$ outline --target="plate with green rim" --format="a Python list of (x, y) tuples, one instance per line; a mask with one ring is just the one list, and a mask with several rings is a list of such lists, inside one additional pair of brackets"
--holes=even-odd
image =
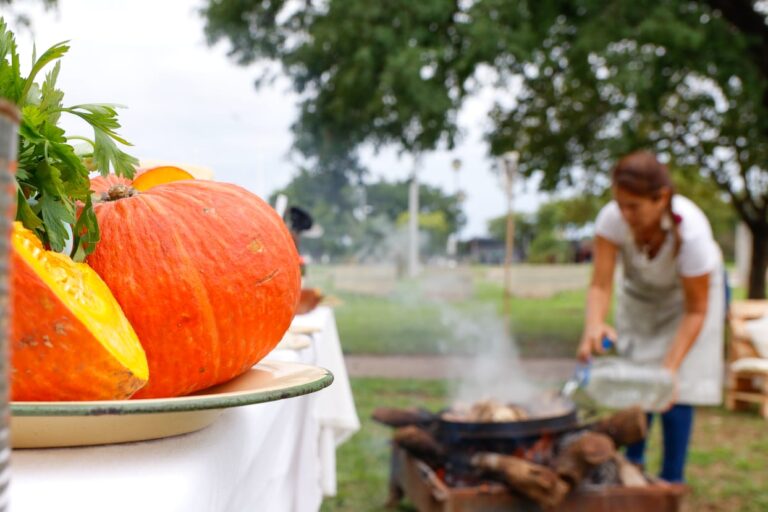
[(103, 401), (35, 402), (11, 401), (11, 444), (13, 448), (41, 448), (111, 444), (162, 438), (197, 431), (211, 424), (227, 408), (275, 401), (316, 392), (330, 385), (334, 376), (326, 369), (306, 364), (277, 361), (262, 361), (247, 372), (227, 382), (186, 396), (167, 398)]

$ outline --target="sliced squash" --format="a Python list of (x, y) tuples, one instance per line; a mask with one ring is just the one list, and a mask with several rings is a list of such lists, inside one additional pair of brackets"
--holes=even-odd
[(15, 222), (11, 240), (11, 296), (12, 310), (11, 333), (11, 399), (19, 401), (127, 399), (147, 382), (149, 374), (146, 356), (136, 334), (107, 286), (87, 264), (75, 262), (65, 255), (46, 250), (34, 234)]
[(190, 173), (178, 167), (172, 166), (161, 166), (152, 168), (146, 170), (135, 177), (132, 183), (133, 188), (141, 192), (148, 190), (153, 187), (159, 185), (176, 181), (187, 180), (191, 180), (196, 179)]

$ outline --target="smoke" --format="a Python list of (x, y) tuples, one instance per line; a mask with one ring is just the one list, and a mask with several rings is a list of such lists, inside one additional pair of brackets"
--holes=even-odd
[[(402, 308), (420, 311), (423, 315), (417, 318), (406, 316), (411, 321), (421, 322), (417, 325), (401, 325), (392, 331), (402, 332), (404, 344), (415, 335), (435, 336), (422, 344), (431, 354), (435, 346), (439, 354), (446, 357), (438, 364), (440, 369), (432, 372), (437, 377), (447, 374), (450, 384), (450, 405), (457, 403), (468, 404), (491, 399), (497, 402), (528, 406), (553, 388), (536, 384), (525, 371), (514, 337), (510, 335), (511, 328), (501, 314), (499, 301), (478, 298), (475, 293), (476, 272), (483, 272), (488, 280), (487, 271), (443, 262), (426, 265), (418, 279), (397, 279), (398, 271), (390, 265), (370, 265), (345, 268), (345, 278), (335, 277), (334, 284), (338, 290), (386, 298)], [(447, 366), (448, 372), (442, 371)]]
[(452, 386), (454, 403), (470, 404), (482, 400), (492, 399), (501, 403), (528, 404), (542, 391), (528, 378), (522, 365), (514, 338), (510, 334), (504, 319), (493, 303), (481, 303), (471, 300), (473, 292), (471, 269), (459, 268), (440, 271), (432, 269), (421, 279), (421, 287), (424, 296), (439, 308), (441, 322), (452, 335), (441, 344), (444, 353), (460, 353), (465, 355), (458, 359), (453, 369), (454, 381)]
[(442, 310), (442, 320), (451, 330), (455, 338), (461, 341), (468, 355), (466, 361), (455, 368), (456, 380), (453, 402), (468, 403), (491, 399), (504, 403), (527, 404), (539, 390), (525, 374), (514, 338), (508, 334), (503, 318), (491, 307), (486, 305), (482, 307), (475, 307), (470, 313), (447, 307)]
[[(354, 254), (354, 261), (365, 264), (394, 264), (400, 277), (404, 275), (408, 255), (409, 235), (407, 225), (399, 225), (382, 215), (367, 217), (364, 227), (356, 238), (357, 247)], [(428, 231), (419, 230), (419, 252), (424, 254), (430, 245), (431, 235)]]

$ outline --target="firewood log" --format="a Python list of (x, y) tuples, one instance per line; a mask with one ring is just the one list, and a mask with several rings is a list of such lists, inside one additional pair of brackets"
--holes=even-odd
[(647, 433), (647, 414), (639, 407), (633, 407), (620, 411), (600, 421), (592, 427), (593, 431), (605, 434), (611, 437), (617, 446), (625, 446), (633, 444), (645, 438)]
[(418, 458), (424, 459), (428, 461), (439, 461), (445, 459), (445, 449), (428, 431), (413, 425), (401, 427), (396, 430), (393, 437), (394, 442), (407, 451)]
[(559, 476), (570, 484), (571, 488), (576, 488), (583, 479), (587, 476), (591, 469), (610, 460), (616, 453), (615, 445), (612, 439), (604, 434), (588, 431), (576, 436), (569, 444), (564, 446), (554, 462), (554, 469)]
[(640, 468), (626, 459), (621, 453), (616, 453), (615, 459), (619, 469), (619, 477), (621, 484), (627, 487), (644, 487), (648, 486), (648, 482)]
[(555, 472), (544, 466), (533, 463), (521, 458), (493, 453), (478, 453), (472, 457), (471, 462), (473, 466), (488, 472), (503, 482), (513, 490), (527, 497), (543, 507), (549, 508), (557, 506), (562, 502), (569, 490), (567, 483), (560, 478)]
[(378, 407), (372, 414), (372, 419), (380, 423), (393, 427), (401, 427), (409, 425), (416, 425), (428, 423), (434, 416), (429, 412), (425, 410), (417, 408), (408, 408), (408, 409), (384, 407)]
[(579, 488), (590, 489), (595, 487), (616, 486), (620, 486), (621, 482), (618, 463), (616, 459), (612, 459), (593, 468), (579, 484)]

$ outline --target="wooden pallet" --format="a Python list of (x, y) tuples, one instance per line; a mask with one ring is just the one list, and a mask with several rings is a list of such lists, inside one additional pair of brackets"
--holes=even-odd
[(759, 412), (764, 418), (768, 419), (768, 372), (743, 372), (731, 372), (728, 381), (728, 387), (725, 396), (725, 405), (728, 410), (737, 411), (749, 410), (757, 404)]
[[(760, 413), (764, 418), (768, 419), (768, 372), (746, 371), (740, 371), (736, 372), (729, 369), (725, 397), (725, 405), (728, 410), (749, 410), (757, 406)], [(729, 315), (729, 326), (728, 359), (729, 365), (738, 359), (759, 357), (753, 345), (745, 328), (745, 321), (768, 315), (768, 301), (762, 300), (746, 300), (733, 302)]]

